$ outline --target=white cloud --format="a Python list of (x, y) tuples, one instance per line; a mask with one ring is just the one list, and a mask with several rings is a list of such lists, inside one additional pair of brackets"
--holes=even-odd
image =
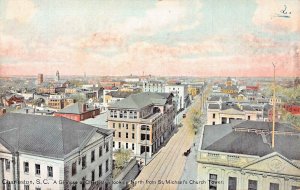
[[(157, 33), (162, 30), (167, 29), (171, 31), (180, 31), (190, 29), (199, 25), (200, 23), (201, 13), (195, 10), (196, 14), (191, 10), (196, 8), (189, 2), (193, 1), (171, 1), (166, 0), (162, 1), (157, 1), (156, 7), (145, 12), (145, 16), (139, 18), (133, 17), (128, 18), (126, 22), (118, 26), (118, 30), (125, 34), (129, 35), (134, 33), (144, 35), (153, 35)], [(197, 10), (201, 8), (201, 4), (199, 2), (195, 4)]]

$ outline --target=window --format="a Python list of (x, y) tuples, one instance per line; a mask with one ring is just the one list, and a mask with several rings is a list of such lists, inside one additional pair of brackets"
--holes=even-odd
[(53, 167), (51, 166), (47, 166), (48, 176), (49, 177), (53, 177)]
[(137, 112), (134, 112), (134, 119), (137, 119)]
[(124, 112), (120, 111), (120, 118), (123, 118), (123, 113)]
[(100, 146), (99, 149), (99, 157), (103, 156), (102, 155), (102, 146)]
[(113, 137), (115, 137), (115, 130), (113, 133)]
[(217, 175), (215, 174), (209, 174), (209, 189), (212, 190), (217, 190)]
[(135, 137), (133, 132), (132, 135), (132, 139), (136, 138)]
[(103, 164), (99, 165), (99, 177), (103, 176), (102, 175), (102, 165)]
[(126, 133), (126, 138), (128, 138), (128, 133)]
[(127, 111), (124, 111), (124, 118), (127, 118)]
[(113, 148), (115, 148), (115, 142), (113, 140)]
[(95, 171), (94, 169), (91, 173), (91, 181), (95, 181)]
[(128, 143), (126, 143), (126, 149), (128, 149)]
[(91, 163), (95, 161), (95, 150), (92, 150), (91, 153)]
[(117, 124), (119, 125), (119, 129), (121, 129), (121, 123)]
[(86, 155), (82, 157), (82, 169), (85, 169), (86, 167)]
[(29, 185), (24, 185), (24, 190), (29, 190)]
[(24, 162), (24, 173), (29, 173), (29, 162)]
[(213, 113), (213, 118), (215, 118), (215, 113)]
[(126, 129), (128, 129), (128, 124), (126, 122)]
[(106, 152), (109, 152), (109, 142), (106, 142), (105, 144)]
[(248, 190), (257, 190), (257, 181), (255, 180), (248, 180)]
[(115, 123), (113, 123), (113, 128), (115, 128)]
[(120, 131), (118, 135), (119, 137), (120, 139), (121, 137), (121, 133)]
[(40, 164), (35, 164), (35, 173), (36, 175), (40, 175)]
[(132, 124), (132, 129), (134, 132), (135, 128), (135, 124)]
[(237, 178), (235, 177), (229, 177), (228, 184), (228, 190), (236, 190), (237, 188)]
[(35, 190), (41, 190), (41, 188), (40, 187), (36, 187)]
[(72, 163), (72, 176), (76, 175), (77, 171), (77, 168), (76, 161)]
[(118, 143), (119, 147), (120, 149), (121, 147), (121, 142)]
[(106, 170), (104, 171), (108, 172), (109, 168), (109, 160), (106, 160)]
[(83, 177), (82, 180), (82, 190), (85, 190), (86, 177)]
[(134, 144), (132, 144), (132, 150), (134, 150)]
[(212, 125), (215, 125), (215, 122), (212, 122)]
[(117, 118), (117, 111), (113, 111), (114, 118)]
[(133, 112), (131, 110), (129, 113), (129, 119), (133, 119)]
[(6, 159), (5, 162), (6, 170), (10, 170), (10, 161)]
[(270, 190), (279, 190), (279, 184), (277, 183), (270, 183)]

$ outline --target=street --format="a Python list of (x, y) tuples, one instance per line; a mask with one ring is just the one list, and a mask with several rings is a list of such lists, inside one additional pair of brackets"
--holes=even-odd
[[(191, 116), (190, 112), (192, 109), (187, 110), (187, 117), (182, 120), (183, 127), (179, 128), (178, 131), (162, 149), (157, 154), (148, 165), (144, 167), (140, 174), (135, 181), (140, 181), (143, 183), (138, 183), (133, 189), (154, 189), (152, 190), (161, 189), (177, 189), (178, 186), (175, 181), (179, 181), (183, 173), (187, 157), (183, 156), (184, 152), (193, 146), (195, 134), (193, 129), (191, 123), (188, 122)], [(201, 100), (198, 97), (195, 102), (189, 108), (197, 107), (199, 109)], [(166, 180), (170, 180), (170, 184), (166, 184)], [(192, 147), (192, 152), (195, 151)], [(172, 184), (172, 181), (176, 183)]]

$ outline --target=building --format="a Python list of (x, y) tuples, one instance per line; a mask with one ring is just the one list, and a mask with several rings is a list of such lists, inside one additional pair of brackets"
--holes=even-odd
[(60, 81), (60, 75), (58, 69), (56, 73), (55, 80), (56, 82)]
[(234, 120), (251, 120), (255, 121), (258, 120), (258, 114), (262, 115), (261, 111), (258, 111), (251, 106), (249, 105), (244, 105), (232, 103), (228, 103), (224, 102), (225, 103), (217, 104), (210, 104), (208, 105), (207, 114), (207, 125), (213, 125), (230, 123)]
[(188, 94), (189, 94), (193, 97), (194, 97), (199, 94), (200, 90), (200, 88), (195, 86), (189, 85), (188, 88)]
[(295, 102), (291, 104), (287, 103), (286, 102), (283, 106), (284, 109), (294, 115), (300, 115), (300, 104), (299, 102)]
[(67, 98), (62, 95), (57, 94), (55, 95), (50, 95), (50, 97), (48, 99), (48, 107), (51, 108), (58, 110), (62, 109), (67, 106), (73, 103), (74, 103), (74, 99), (70, 98)]
[(160, 81), (156, 81), (152, 80), (153, 81), (144, 81), (143, 84), (143, 92), (151, 92), (164, 93), (165, 91), (165, 86), (164, 82)]
[(6, 113), (6, 108), (5, 108), (1, 106), (0, 107), (0, 116)]
[(236, 86), (236, 82), (234, 81), (229, 77), (228, 77), (225, 83), (225, 86), (222, 86), (221, 84), (221, 93), (233, 95), (236, 95), (238, 92), (238, 87)]
[(132, 92), (128, 92), (116, 91), (112, 91), (107, 93), (104, 95), (103, 101), (106, 105), (107, 107), (110, 104), (114, 103), (123, 99), (127, 97), (132, 94), (134, 93)]
[(77, 102), (67, 106), (64, 108), (58, 111), (53, 115), (59, 117), (63, 117), (76, 121), (82, 121), (89, 118), (93, 118), (98, 115), (100, 114), (100, 109), (93, 106), (89, 106), (89, 105), (85, 103), (81, 103)]
[(180, 109), (185, 109), (190, 103), (190, 99), (189, 97), (187, 85), (177, 84), (173, 84), (175, 85), (166, 85), (165, 88), (165, 92), (168, 93), (172, 93), (174, 96), (174, 100), (176, 101), (177, 105), (177, 111), (182, 110)]
[(12, 94), (2, 97), (2, 101), (4, 106), (10, 106), (16, 104), (20, 104), (24, 103), (24, 97), (20, 95), (16, 94)]
[[(110, 189), (112, 178), (112, 131), (110, 130), (99, 128), (77, 122), (64, 118), (8, 113), (0, 117), (0, 168), (1, 172), (0, 176), (1, 180), (0, 189), (15, 189), (19, 190), (40, 189), (59, 190), (68, 189), (72, 190), (81, 189)], [(9, 184), (14, 181), (31, 181), (34, 183), (19, 183)]]
[(43, 81), (43, 74), (38, 74), (37, 81), (38, 86), (39, 85), (43, 83), (44, 79)]
[(223, 189), (236, 190), (290, 190), (300, 189), (300, 154), (299, 150), (300, 136), (299, 130), (295, 129), (289, 125), (276, 123), (275, 140), (275, 145), (273, 149), (271, 146), (271, 139), (272, 123), (267, 122), (247, 121), (239, 121), (234, 123), (221, 125), (209, 126), (204, 126), (201, 134), (202, 140), (199, 146), (197, 155), (198, 169), (198, 180), (199, 182), (198, 189), (205, 190), (219, 190)]
[(158, 93), (144, 92), (146, 93), (133, 94), (122, 100), (114, 103), (108, 107), (108, 128), (115, 130), (114, 135), (114, 149), (118, 149), (123, 148), (131, 150), (135, 156), (144, 158), (146, 151), (147, 153), (147, 157), (151, 157), (167, 139), (174, 128), (175, 127), (173, 122), (176, 114), (176, 108), (172, 101), (173, 95), (172, 93)]

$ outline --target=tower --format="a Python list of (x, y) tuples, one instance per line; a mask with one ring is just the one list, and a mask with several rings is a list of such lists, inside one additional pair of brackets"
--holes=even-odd
[(61, 80), (60, 79), (59, 71), (57, 69), (56, 76), (55, 80), (57, 81)]
[(39, 73), (41, 74), (38, 74), (37, 83), (39, 85), (43, 83), (43, 74)]

